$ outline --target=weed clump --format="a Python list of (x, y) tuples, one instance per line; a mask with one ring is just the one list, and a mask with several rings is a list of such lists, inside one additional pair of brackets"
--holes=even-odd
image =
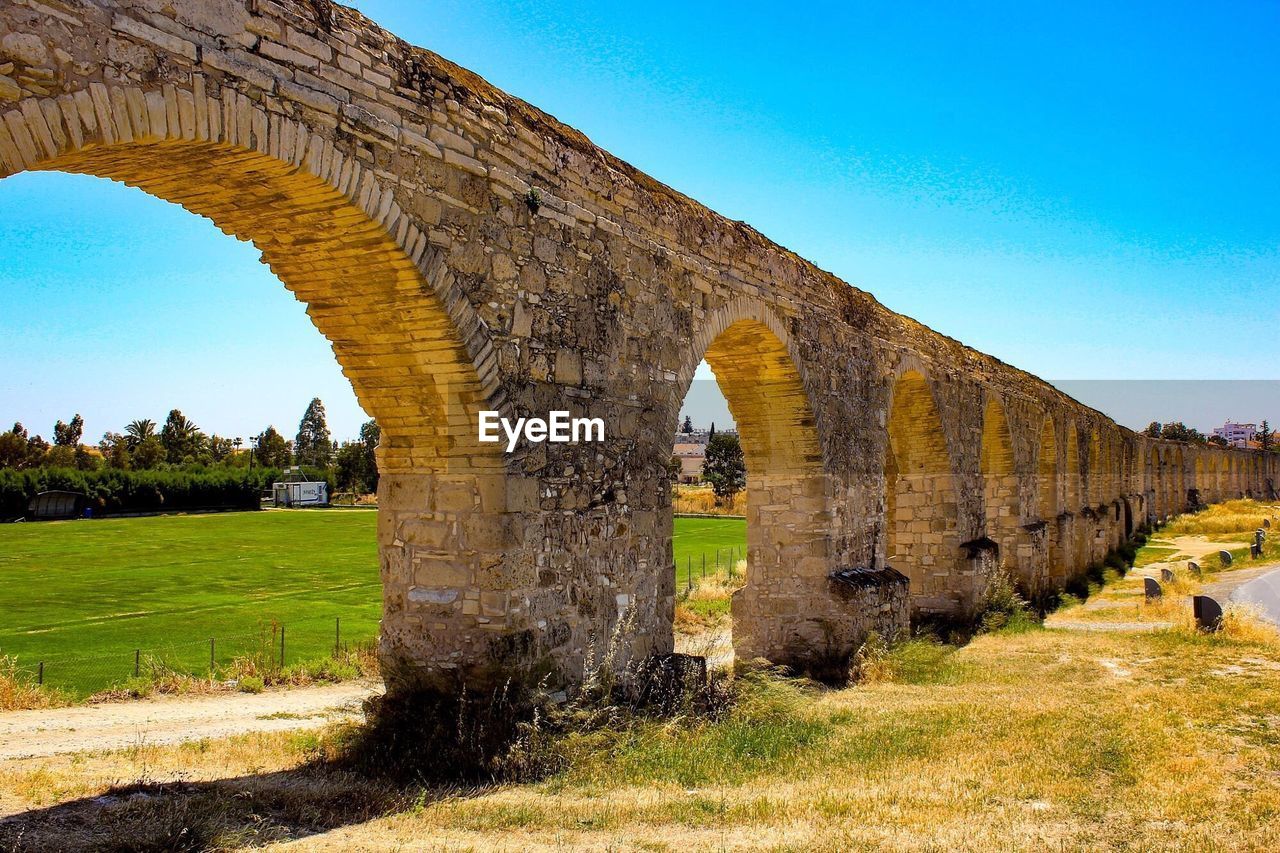
[(990, 578), (978, 607), (977, 629), (979, 633), (990, 633), (998, 631), (1021, 633), (1040, 626), (1027, 601), (1018, 592), (1007, 569), (1000, 567)]
[(0, 711), (17, 710), (40, 709), (65, 706), (72, 703), (72, 697), (60, 690), (37, 684), (31, 676), (20, 668), (17, 658), (6, 655), (0, 655)]

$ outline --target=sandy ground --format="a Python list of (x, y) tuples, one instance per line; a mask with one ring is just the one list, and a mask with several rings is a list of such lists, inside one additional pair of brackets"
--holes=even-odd
[(363, 681), (294, 689), (267, 691), (260, 694), (223, 693), (204, 696), (170, 697), (65, 708), (0, 713), (0, 760), (48, 756), (81, 751), (118, 749), (145, 744), (164, 744), (211, 738), (221, 738), (252, 731), (280, 731), (319, 727), (331, 721), (356, 715), (364, 699), (381, 691), (381, 683)]

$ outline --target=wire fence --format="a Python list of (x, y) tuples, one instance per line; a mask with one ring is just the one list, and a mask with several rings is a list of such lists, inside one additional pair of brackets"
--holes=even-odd
[[(194, 677), (221, 681), (234, 680), (247, 674), (277, 674), (299, 665), (337, 662), (362, 646), (366, 648), (376, 641), (380, 608), (374, 607), (297, 619), (279, 620), (263, 616), (252, 630), (219, 631), (202, 625), (162, 643), (153, 635), (142, 634), (135, 643), (115, 636), (108, 640), (87, 637), (84, 647), (65, 639), (44, 648), (30, 635), (8, 645), (0, 641), (0, 662), (9, 674), (29, 683), (59, 690), (81, 698), (99, 693), (162, 681), (168, 678)], [(677, 547), (674, 559), (676, 591), (688, 593), (699, 584), (724, 572), (733, 575), (738, 563), (747, 557), (744, 543), (709, 548)], [(235, 619), (237, 630), (246, 625), (246, 619)]]
[(0, 647), (0, 656), (8, 656), (12, 675), (30, 683), (64, 691), (82, 697), (139, 683), (187, 676), (227, 681), (251, 674), (260, 677), (279, 674), (295, 666), (332, 667), (377, 639), (377, 618), (364, 611), (283, 622), (265, 619), (254, 632), (218, 633), (205, 637), (188, 637), (158, 645), (120, 646), (87, 653), (65, 650), (44, 654), (26, 648), (20, 652)]
[(683, 562), (677, 557), (676, 564), (676, 589), (690, 591), (699, 583), (717, 574), (722, 570), (732, 572), (740, 561), (746, 559), (746, 548), (740, 545), (717, 548), (713, 551), (704, 551), (698, 554), (686, 553)]

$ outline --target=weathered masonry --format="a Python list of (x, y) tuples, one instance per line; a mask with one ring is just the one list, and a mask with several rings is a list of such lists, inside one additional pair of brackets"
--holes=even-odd
[[(1001, 564), (1033, 589), (1057, 585), (1120, 541), (1137, 523), (1231, 495), (1271, 493), (1274, 474), (1253, 454), (1147, 440), (1032, 377), (931, 331), (735, 222), (728, 221), (596, 148), (583, 135), (428, 51), (411, 47), (351, 10), (320, 0), (0, 0), (0, 177), (31, 170), (61, 170), (114, 178), (181, 205), (255, 245), (328, 339), (363, 405), (383, 426), (380, 544), (385, 597), (381, 652), (390, 683), (459, 684), (528, 673), (571, 685), (608, 650), (622, 662), (672, 648), (672, 513), (666, 464), (682, 398), (700, 360), (711, 363), (740, 428), (750, 471), (748, 584), (733, 601), (738, 655), (803, 665), (814, 655), (847, 652), (870, 626), (894, 612), (895, 594), (877, 586), (889, 565), (909, 578), (910, 607), (917, 613), (964, 614)], [(524, 445), (513, 454), (477, 441), (477, 411), (492, 409), (512, 418), (563, 410), (608, 424), (604, 443)]]

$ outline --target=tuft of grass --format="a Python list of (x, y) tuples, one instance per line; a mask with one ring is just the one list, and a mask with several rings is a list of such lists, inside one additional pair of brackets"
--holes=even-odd
[(45, 709), (64, 706), (73, 703), (73, 697), (61, 690), (37, 684), (35, 679), (28, 673), (20, 669), (16, 658), (0, 654), (0, 711)]
[(1034, 616), (1028, 602), (1018, 593), (1009, 571), (1002, 565), (990, 578), (979, 603), (977, 623), (979, 633), (1002, 631), (1013, 633), (1021, 633), (1042, 627)]
[(686, 634), (695, 634), (723, 627), (729, 623), (731, 596), (746, 583), (746, 560), (741, 560), (732, 566), (720, 568), (704, 580), (696, 581), (692, 589), (686, 588), (678, 592), (675, 610), (675, 622), (676, 630)]
[(1225, 607), (1218, 633), (1226, 638), (1245, 643), (1254, 643), (1280, 648), (1280, 629), (1263, 617), (1255, 605), (1238, 603), (1234, 603)]

